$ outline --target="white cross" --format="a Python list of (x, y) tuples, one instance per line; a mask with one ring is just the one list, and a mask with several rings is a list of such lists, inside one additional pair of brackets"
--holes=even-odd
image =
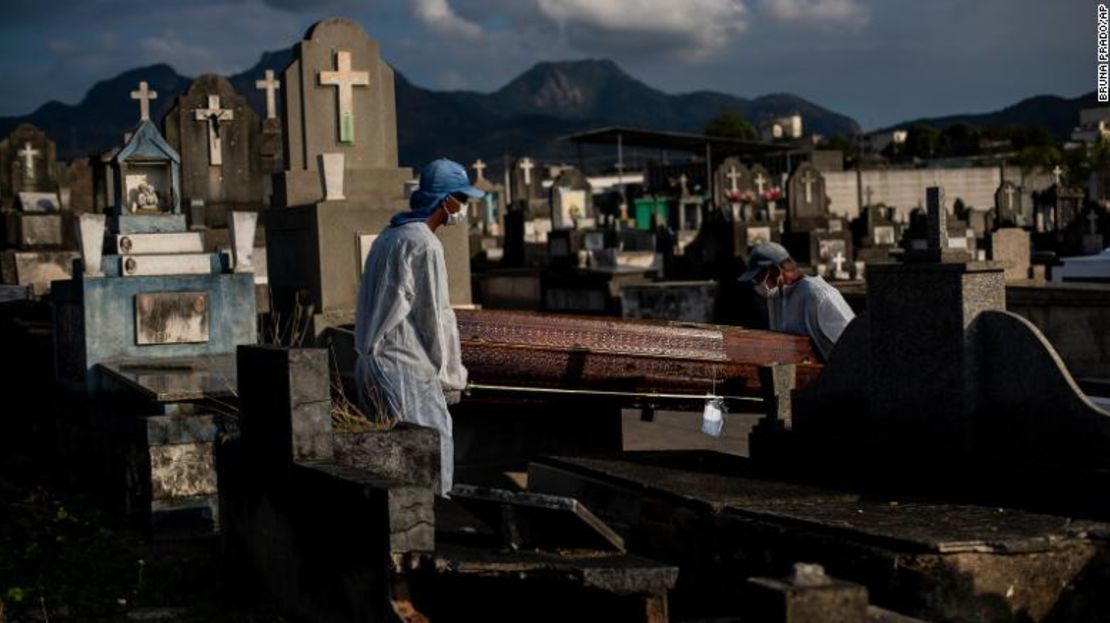
[(805, 186), (805, 203), (812, 203), (813, 199), (812, 188), (813, 183), (816, 181), (811, 171), (807, 170), (803, 176), (802, 181)]
[(23, 158), (24, 162), (24, 177), (29, 180), (35, 179), (35, 170), (34, 161), (35, 157), (41, 154), (41, 151), (33, 148), (30, 142), (25, 142), (24, 148), (18, 151), (17, 155)]
[(1015, 187), (1012, 185), (1007, 185), (1004, 190), (1004, 192), (1007, 196), (1007, 209), (1013, 211), (1013, 196), (1015, 192)]
[(531, 186), (531, 171), (534, 166), (530, 158), (526, 157), (519, 163), (519, 168), (523, 170), (524, 182), (526, 186)]
[(834, 257), (833, 262), (835, 266), (835, 275), (838, 275), (842, 273), (845, 262), (846, 264), (846, 259), (842, 251), (838, 251)]
[(679, 176), (680, 191), (684, 196), (687, 192), (686, 186), (688, 181), (688, 177), (684, 173)]
[(274, 79), (274, 71), (271, 69), (265, 69), (265, 79), (256, 81), (256, 89), (266, 90), (267, 113), (266, 119), (272, 119), (276, 118), (276, 91), (280, 89), (280, 81)]
[(222, 143), (219, 128), (219, 122), (233, 120), (234, 116), (233, 109), (220, 109), (220, 97), (216, 95), (208, 95), (208, 108), (198, 108), (194, 110), (196, 120), (207, 124), (208, 135), (209, 161), (211, 166), (222, 166)]
[(484, 170), (488, 166), (481, 159), (477, 159), (471, 166), (476, 172), (477, 179), (484, 180)]
[(1088, 212), (1087, 220), (1089, 221), (1090, 229), (1089, 233), (1092, 235), (1098, 234), (1098, 225), (1099, 217), (1093, 210)]
[(741, 174), (737, 170), (734, 165), (730, 167), (729, 174), (728, 172), (727, 176), (730, 180), (730, 184), (731, 190), (734, 193), (738, 191), (738, 185), (737, 181)]
[(157, 99), (157, 92), (148, 89), (148, 84), (145, 80), (139, 83), (139, 89), (130, 93), (131, 99), (140, 101), (140, 120), (150, 120), (150, 100)]
[(761, 196), (764, 192), (764, 185), (768, 180), (763, 176), (762, 171), (755, 176), (754, 181), (757, 186), (757, 191)]
[(351, 71), (351, 55), (350, 51), (338, 50), (336, 54), (336, 71), (319, 71), (319, 85), (324, 86), (337, 86), (339, 125), (339, 141), (345, 143), (354, 143), (354, 121), (353, 87), (358, 86), (369, 87), (369, 73), (364, 71)]
[(1052, 172), (1055, 180), (1055, 185), (1059, 186), (1061, 177), (1064, 170), (1058, 164), (1053, 168)]

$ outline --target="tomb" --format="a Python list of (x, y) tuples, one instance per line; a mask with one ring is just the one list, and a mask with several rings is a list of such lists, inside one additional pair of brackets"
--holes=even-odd
[[(285, 170), (273, 177), (273, 206), (266, 212), (268, 277), (275, 310), (290, 318), (296, 310), (312, 320), (308, 335), (317, 335), (326, 326), (352, 322), (363, 263), (375, 236), (386, 226), (393, 214), (407, 209), (402, 188), (413, 176), (412, 170), (398, 166), (393, 72), (380, 57), (378, 45), (354, 21), (336, 18), (315, 23), (295, 47), (295, 58), (284, 71), (281, 89)], [(468, 229), (446, 227), (436, 232), (443, 239), (452, 304), (470, 304)]]
[(178, 202), (178, 153), (164, 141), (151, 121), (143, 119), (111, 160), (118, 202), (109, 213), (79, 215), (80, 260), (74, 263), (74, 277), (56, 282), (53, 294), (56, 372), (58, 383), (84, 405), (68, 424), (81, 434), (104, 439), (112, 483), (127, 490), (127, 510), (157, 533), (183, 523), (211, 531), (217, 519), (213, 446), (216, 430), (212, 412), (202, 407), (205, 400), (227, 398), (234, 386), (234, 355), (236, 346), (257, 341), (254, 281), (249, 261), (253, 243), (254, 213), (242, 220), (231, 257), (205, 251), (201, 233), (188, 230)]
[(828, 198), (826, 194), (824, 177), (811, 163), (803, 162), (795, 168), (787, 182), (787, 198), (788, 208), (784, 234), (782, 238), (783, 244), (790, 252), (792, 257), (801, 264), (831, 266), (839, 255), (850, 262), (854, 255), (852, 245), (852, 235), (844, 220), (830, 215)]
[(0, 215), (2, 219), (3, 238), (0, 242), (0, 282), (7, 298), (23, 298), (46, 294), (53, 280), (69, 278), (71, 272), (71, 264), (76, 255), (72, 213), (63, 206), (59, 183), (59, 166), (55, 159), (55, 144), (39, 129), (29, 124), (20, 124), (0, 145)]

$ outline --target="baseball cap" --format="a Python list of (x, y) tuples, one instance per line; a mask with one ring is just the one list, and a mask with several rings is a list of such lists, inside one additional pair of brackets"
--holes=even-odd
[(482, 198), (485, 193), (470, 184), (465, 168), (461, 164), (445, 158), (432, 161), (420, 173), (420, 190), (437, 195), (443, 195), (460, 192), (472, 198)]
[(773, 242), (764, 242), (753, 247), (750, 253), (747, 270), (739, 277), (737, 281), (746, 282), (751, 281), (761, 272), (791, 259), (788, 251), (780, 244)]

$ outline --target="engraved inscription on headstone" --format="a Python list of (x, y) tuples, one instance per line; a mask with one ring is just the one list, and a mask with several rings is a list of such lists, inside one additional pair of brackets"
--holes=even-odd
[(136, 344), (143, 345), (186, 343), (201, 343), (209, 341), (209, 309), (207, 292), (154, 292), (135, 295), (135, 312)]

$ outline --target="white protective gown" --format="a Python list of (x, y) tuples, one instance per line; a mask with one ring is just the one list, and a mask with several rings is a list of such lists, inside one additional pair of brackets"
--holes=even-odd
[(465, 389), (468, 374), (461, 362), (460, 342), (456, 317), (449, 304), (448, 281), (442, 244), (424, 222), (414, 221), (403, 225), (386, 228), (373, 243), (365, 265), (360, 289), (356, 325), (357, 370), (362, 407), (368, 416), (374, 419), (384, 410), (387, 416), (438, 430), (440, 434), (442, 493), (449, 494), (453, 481), (453, 445), (452, 422), (444, 393)]
[(826, 362), (838, 339), (855, 315), (839, 291), (820, 277), (806, 276), (794, 283), (775, 289), (768, 298), (769, 327), (773, 331), (810, 336)]

